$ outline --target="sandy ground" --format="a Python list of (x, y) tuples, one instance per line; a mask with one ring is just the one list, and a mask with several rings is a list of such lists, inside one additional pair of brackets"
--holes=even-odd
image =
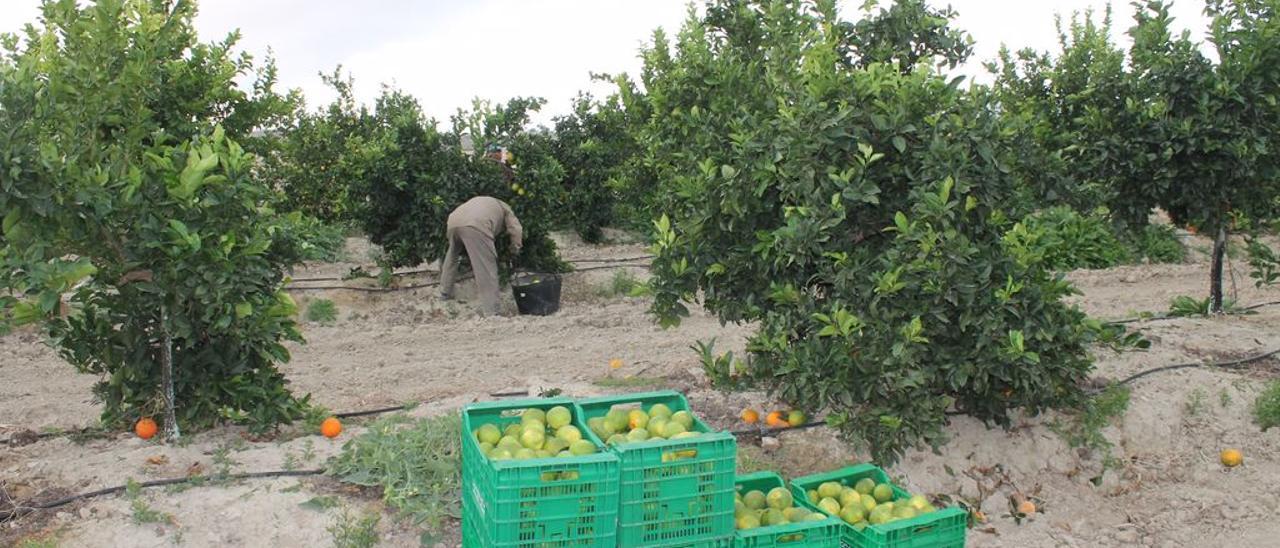
[[(1183, 369), (1136, 381), (1127, 414), (1105, 432), (1121, 465), (1097, 481), (1101, 455), (1071, 448), (1050, 426), (1059, 416), (1026, 417), (1008, 432), (959, 416), (949, 427), (951, 441), (938, 452), (915, 451), (889, 471), (912, 491), (961, 497), (978, 504), (989, 520), (968, 532), (970, 547), (1105, 546), (1280, 546), (1280, 458), (1280, 432), (1261, 433), (1250, 423), (1249, 406), (1267, 379), (1280, 378), (1280, 361), (1272, 360), (1233, 370)], [(707, 387), (690, 344), (716, 337), (718, 349), (740, 351), (749, 329), (725, 325), (697, 311), (679, 329), (662, 331), (647, 317), (645, 300), (606, 294), (616, 269), (566, 275), (563, 310), (555, 316), (479, 318), (469, 308), (470, 285), (461, 287), (462, 302), (439, 302), (432, 287), (386, 294), (331, 290), (296, 292), (303, 309), (313, 297), (333, 299), (340, 315), (334, 325), (303, 324), (309, 344), (293, 348), (293, 361), (284, 368), (296, 391), (333, 410), (348, 411), (426, 400), (414, 415), (453, 413), (464, 404), (500, 391), (560, 388), (573, 397), (628, 390), (601, 386), (631, 375), (686, 392), (700, 414), (719, 427), (737, 427), (733, 419), (743, 406), (770, 407), (765, 394), (718, 392)], [(128, 497), (108, 496), (0, 525), (0, 543), (47, 539), (59, 546), (330, 546), (334, 540), (328, 529), (343, 512), (384, 514), (379, 530), (384, 546), (418, 546), (420, 531), (399, 522), (373, 495), (350, 490), (327, 478), (286, 478), (143, 492), (141, 502), (173, 517), (162, 523), (136, 524)], [(91, 490), (137, 480), (183, 476), (192, 466), (238, 472), (318, 467), (363, 427), (353, 420), (336, 442), (290, 429), (275, 441), (249, 442), (238, 428), (223, 428), (190, 436), (180, 448), (141, 441), (127, 434), (78, 442), (61, 437), (0, 448), (0, 483), (17, 500)], [(94, 378), (77, 374), (32, 332), (0, 338), (0, 441), (24, 429), (69, 428), (93, 425), (98, 411), (88, 394)], [(1280, 307), (1268, 307), (1251, 316), (1138, 323), (1154, 347), (1145, 353), (1097, 353), (1098, 375), (1115, 379), (1158, 365), (1242, 356), (1280, 347)], [(1107, 319), (1166, 310), (1172, 296), (1206, 294), (1207, 264), (1199, 252), (1187, 264), (1134, 266), (1070, 274), (1083, 294), (1073, 300), (1092, 315)], [(766, 450), (744, 441), (740, 451), (740, 467), (776, 469), (791, 477), (867, 459), (824, 429), (782, 433), (780, 448)], [(646, 255), (643, 244), (590, 246), (565, 239), (561, 254), (568, 259), (611, 260)], [(297, 279), (340, 276), (369, 259), (369, 246), (352, 239), (345, 262), (300, 269)], [(1238, 299), (1243, 304), (1280, 300), (1280, 289), (1256, 290), (1236, 262)], [(1020, 523), (1010, 516), (1008, 497), (1016, 490), (1039, 498), (1041, 513)], [(1243, 450), (1246, 465), (1229, 471), (1218, 464), (1218, 452), (1227, 446)], [(341, 506), (317, 511), (299, 505), (321, 494), (339, 496)], [(458, 525), (452, 521), (440, 533), (443, 547), (458, 545)], [(297, 285), (372, 285), (370, 281), (320, 282)], [(430, 273), (403, 279), (407, 284), (432, 280)], [(618, 371), (606, 365), (615, 357), (625, 363)]]

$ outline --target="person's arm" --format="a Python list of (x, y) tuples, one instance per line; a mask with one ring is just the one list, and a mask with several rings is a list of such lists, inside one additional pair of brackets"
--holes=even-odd
[(514, 252), (519, 253), (523, 244), (523, 231), (522, 226), (510, 206), (503, 202), (502, 205), (504, 212), (504, 220), (505, 228), (512, 246)]

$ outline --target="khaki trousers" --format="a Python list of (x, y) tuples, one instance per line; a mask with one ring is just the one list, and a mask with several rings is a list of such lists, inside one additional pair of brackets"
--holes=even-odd
[(452, 297), (459, 261), (459, 247), (464, 248), (471, 264), (481, 303), (480, 312), (485, 315), (496, 315), (499, 310), (499, 285), (496, 247), (493, 239), (477, 228), (464, 227), (448, 227), (447, 232), (449, 247), (442, 267), (441, 294), (447, 297)]

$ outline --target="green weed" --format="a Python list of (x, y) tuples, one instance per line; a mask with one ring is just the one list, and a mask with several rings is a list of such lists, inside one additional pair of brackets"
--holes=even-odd
[(332, 300), (326, 299), (317, 299), (310, 302), (307, 309), (306, 316), (309, 322), (324, 324), (331, 324), (336, 321), (338, 311), (336, 306)]
[(161, 523), (168, 524), (173, 522), (173, 516), (169, 514), (151, 508), (141, 497), (141, 490), (140, 486), (136, 481), (129, 479), (126, 484), (125, 498), (130, 501), (133, 522), (138, 525), (154, 523)]
[[(1208, 316), (1210, 313), (1211, 299), (1207, 297), (1201, 300), (1188, 296), (1177, 296), (1171, 301), (1171, 305), (1167, 316), (1174, 317), (1195, 317)], [(1230, 299), (1224, 299), (1223, 304), (1223, 313), (1232, 313), (1238, 311), (1239, 307), (1235, 301)]]
[(1131, 258), (1144, 259), (1152, 263), (1180, 263), (1184, 261), (1187, 253), (1186, 247), (1179, 238), (1175, 229), (1168, 225), (1148, 225), (1133, 233), (1122, 235), (1122, 240), (1130, 249)]
[(379, 539), (377, 528), (382, 516), (376, 514), (368, 514), (362, 517), (354, 517), (345, 510), (335, 523), (326, 530), (333, 536), (335, 548), (371, 548), (378, 545)]
[(1264, 432), (1273, 427), (1280, 426), (1280, 380), (1273, 380), (1255, 401), (1253, 408), (1254, 421)]
[(1229, 407), (1232, 400), (1230, 394), (1225, 388), (1220, 391), (1219, 400), (1221, 407), (1225, 409), (1225, 408)]
[(371, 423), (366, 432), (346, 444), (340, 454), (329, 464), (328, 473), (345, 482), (382, 489), (384, 502), (396, 509), (416, 523), (424, 523), (431, 527), (438, 527), (445, 516), (458, 517), (460, 486), (460, 435), (458, 417), (451, 415), (426, 418), (413, 421), (400, 413)]
[(605, 284), (597, 287), (595, 292), (598, 297), (607, 299), (625, 296), (631, 296), (641, 291), (644, 285), (638, 279), (634, 273), (626, 269), (620, 269), (615, 272), (609, 281)]
[(32, 537), (24, 538), (16, 544), (15, 548), (58, 548), (58, 541), (55, 535), (49, 534), (38, 538)]
[(1130, 389), (1124, 385), (1112, 384), (1102, 392), (1087, 400), (1079, 412), (1069, 416), (1068, 420), (1051, 423), (1050, 428), (1064, 438), (1070, 446), (1077, 448), (1085, 448), (1102, 454), (1103, 470), (1113, 468), (1117, 463), (1110, 452), (1114, 445), (1102, 434), (1102, 429), (1112, 424), (1126, 412), (1130, 401)]
[(1204, 411), (1205, 405), (1205, 393), (1201, 388), (1196, 388), (1189, 394), (1188, 399), (1184, 406), (1185, 415), (1192, 417), (1197, 417)]

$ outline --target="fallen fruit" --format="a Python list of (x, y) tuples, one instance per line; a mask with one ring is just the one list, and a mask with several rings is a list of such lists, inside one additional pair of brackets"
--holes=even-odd
[(796, 410), (790, 413), (787, 420), (788, 424), (792, 427), (798, 427), (804, 425), (806, 421), (806, 417), (804, 413), (800, 411)]
[(783, 419), (781, 411), (771, 411), (766, 418), (766, 425), (775, 428), (779, 428), (789, 426), (785, 419)]
[(623, 366), (623, 362), (620, 358), (615, 358), (610, 360), (609, 365), (611, 369), (618, 369)]
[(335, 417), (329, 417), (322, 422), (320, 430), (322, 435), (329, 439), (336, 438), (342, 431), (342, 426), (340, 421)]
[(1030, 515), (1035, 514), (1037, 509), (1034, 503), (1028, 500), (1024, 500), (1017, 505), (1017, 512), (1021, 514), (1029, 516)]
[(141, 418), (135, 425), (135, 433), (140, 439), (149, 440), (158, 432), (158, 425), (150, 418)]
[(1220, 457), (1221, 462), (1224, 466), (1231, 467), (1235, 467), (1243, 463), (1243, 456), (1241, 452), (1235, 449), (1226, 449), (1221, 452)]
[(743, 410), (741, 414), (741, 418), (745, 423), (752, 424), (756, 424), (759, 420), (759, 416), (758, 412), (753, 409), (748, 408)]

